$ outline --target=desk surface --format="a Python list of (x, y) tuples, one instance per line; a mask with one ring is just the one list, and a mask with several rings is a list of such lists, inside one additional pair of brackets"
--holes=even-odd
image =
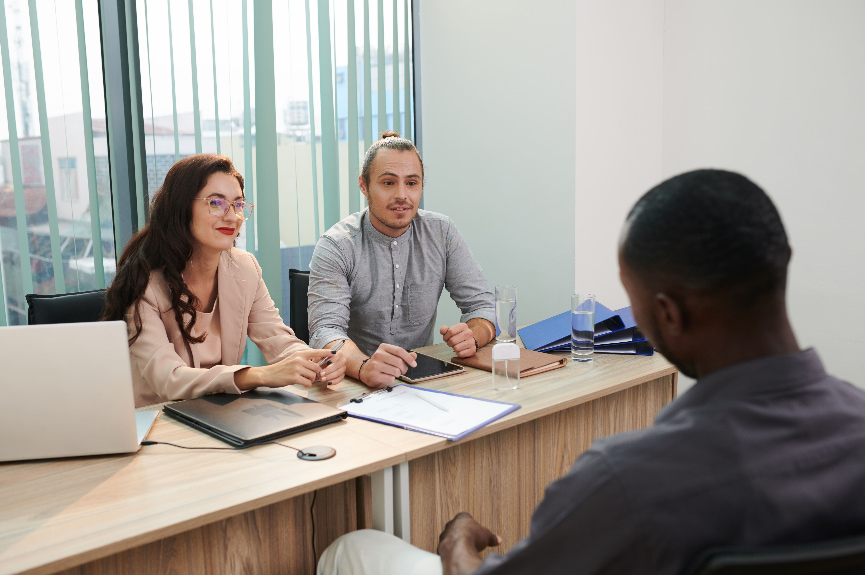
[[(337, 457), (321, 462), (302, 462), (291, 449), (270, 444), (241, 451), (189, 451), (167, 446), (144, 446), (137, 454), (0, 464), (0, 575), (25, 572), (50, 572), (74, 566), (369, 473), (455, 445), (441, 438), (351, 418), (343, 422), (284, 438), (279, 441), (297, 448), (328, 444), (337, 450)], [(564, 368), (524, 379), (519, 390), (500, 392), (492, 389), (489, 373), (466, 368), (466, 374), (424, 383), (425, 387), (521, 404), (523, 408), (467, 437), (464, 442), (675, 372), (675, 368), (659, 356), (598, 356), (589, 366), (570, 363)], [(147, 439), (201, 447), (226, 447), (221, 442), (161, 415)], [(348, 380), (335, 389), (314, 388), (308, 396), (335, 406), (369, 391), (364, 385)], [(453, 354), (442, 344), (419, 351), (448, 360)]]
[[(658, 353), (650, 356), (595, 354), (594, 361), (587, 363), (568, 362), (565, 367), (522, 379), (519, 389), (502, 391), (493, 390), (490, 372), (469, 368), (462, 374), (420, 383), (417, 387), (446, 391), (458, 394), (519, 404), (521, 408), (464, 438), (461, 442), (467, 442), (595, 399), (657, 378), (676, 373), (677, 369)], [(409, 460), (452, 446), (454, 442), (432, 436), (426, 441), (400, 435), (395, 435), (387, 438), (389, 444), (404, 451)], [(316, 388), (309, 393), (309, 398), (333, 405), (341, 405), (370, 391), (367, 387), (352, 380), (346, 380), (334, 389)], [(417, 352), (450, 361), (455, 355), (444, 343), (417, 350)]]

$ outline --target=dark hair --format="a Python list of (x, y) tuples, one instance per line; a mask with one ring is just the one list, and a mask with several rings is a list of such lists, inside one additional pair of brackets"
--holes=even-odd
[(366, 152), (364, 158), (361, 174), (361, 176), (368, 187), (370, 180), (370, 170), (376, 155), (381, 148), (404, 151), (413, 151), (417, 156), (421, 165), (422, 173), (422, 183), (424, 179), (424, 168), (423, 161), (416, 147), (410, 140), (400, 137), (398, 133), (392, 131), (388, 131), (381, 134), (381, 138), (372, 144)]
[(634, 206), (628, 216), (630, 226), (622, 250), (623, 259), (635, 271), (664, 277), (685, 288), (714, 294), (723, 291), (732, 296), (745, 295), (763, 295), (784, 288), (790, 255), (788, 240), (780, 215), (771, 200), (761, 188), (743, 175), (723, 170), (704, 169), (685, 173), (667, 180), (646, 193)]
[[(213, 173), (223, 173), (236, 177), (243, 191), (244, 179), (227, 157), (209, 154), (199, 154), (182, 159), (174, 164), (168, 172), (161, 187), (152, 198), (149, 223), (132, 237), (124, 249), (119, 261), (116, 276), (106, 292), (105, 298), (106, 306), (102, 320), (122, 320), (130, 306), (134, 305), (134, 331), (129, 340), (130, 346), (136, 341), (142, 328), (138, 302), (146, 290), (152, 271), (161, 270), (171, 295), (173, 312), (186, 346), (204, 341), (204, 335), (197, 338), (190, 335), (196, 319), (195, 308), (198, 302), (183, 280), (182, 273), (193, 252), (193, 241), (190, 227), (192, 219), (192, 202)], [(188, 322), (183, 321), (184, 315), (190, 316)]]

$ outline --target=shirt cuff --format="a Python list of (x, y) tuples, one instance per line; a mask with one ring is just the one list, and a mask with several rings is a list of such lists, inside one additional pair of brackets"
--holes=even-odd
[(234, 373), (240, 370), (252, 366), (244, 365), (234, 365), (232, 366), (224, 366), (225, 370), (216, 377), (214, 379), (210, 387), (216, 389), (211, 393), (218, 393), (241, 394), (242, 392), (236, 385), (234, 379)]
[(310, 341), (309, 346), (313, 349), (323, 349), (325, 345), (335, 340), (342, 339), (350, 339), (345, 332), (332, 328), (326, 328), (318, 331), (310, 336)]
[(489, 321), (495, 329), (496, 321), (494, 309), (486, 308), (482, 308), (465, 314), (461, 315), (461, 323), (467, 323), (471, 319), (479, 318)]

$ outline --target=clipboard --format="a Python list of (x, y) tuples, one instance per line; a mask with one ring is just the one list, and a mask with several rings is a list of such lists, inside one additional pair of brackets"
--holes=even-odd
[[(338, 408), (346, 411), (350, 416), (457, 441), (520, 408), (520, 405), (459, 395), (440, 391), (399, 384), (354, 399)], [(417, 394), (430, 394), (430, 402)]]

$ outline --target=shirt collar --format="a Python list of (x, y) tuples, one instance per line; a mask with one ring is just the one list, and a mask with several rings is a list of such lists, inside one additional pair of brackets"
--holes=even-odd
[(396, 238), (388, 236), (382, 233), (373, 226), (370, 220), (369, 208), (367, 207), (363, 212), (361, 217), (362, 219), (363, 234), (378, 243), (390, 246), (394, 241), (403, 242), (409, 240), (412, 236), (414, 225), (414, 218), (408, 228), (403, 234)]
[(826, 378), (826, 372), (817, 352), (812, 347), (803, 351), (766, 357), (737, 364), (717, 371), (697, 380), (693, 387), (674, 401), (661, 414), (665, 420), (686, 409), (702, 405), (710, 402), (744, 398), (766, 392), (797, 387)]

